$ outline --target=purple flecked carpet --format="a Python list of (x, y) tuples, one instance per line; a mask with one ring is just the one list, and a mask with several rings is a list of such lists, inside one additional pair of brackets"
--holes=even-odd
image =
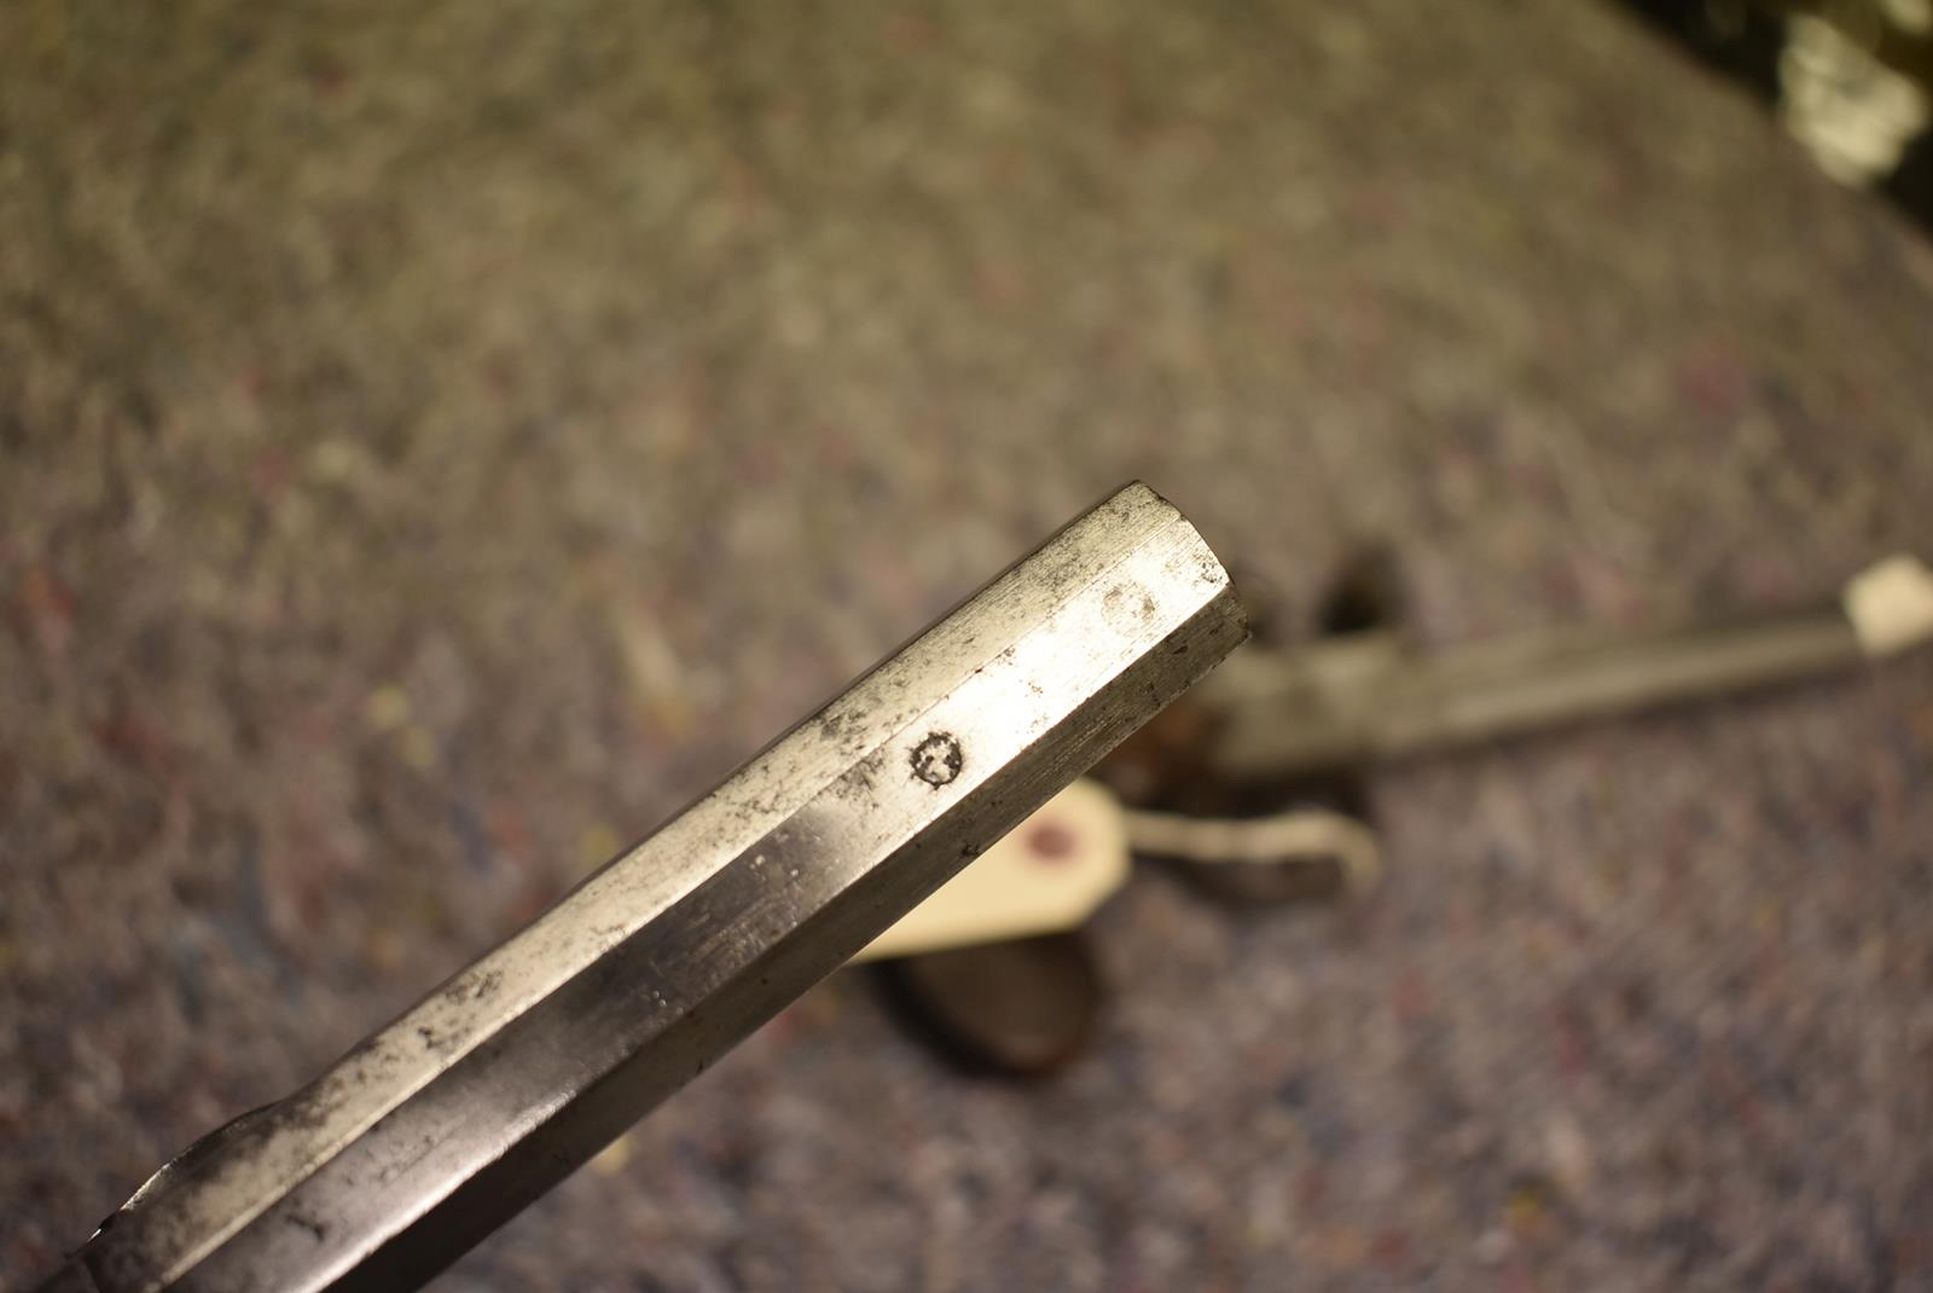
[[(1416, 4), (645, 6), (590, 0), (321, 6), (14, 0), (0, 23), (0, 1285), (41, 1275), (160, 1161), (226, 1118), (288, 1091), (1109, 487), (1139, 475), (1171, 496), (1292, 625), (1352, 544), (1387, 538), (1414, 578), (1424, 636), (1444, 643), (1558, 623), (1638, 625), (1813, 599), (1888, 550), (1933, 551), (1933, 251), (1872, 199), (1835, 188), (1755, 109), (1610, 9), (1573, 0)], [(1149, 872), (1103, 912), (1093, 934), (1117, 994), (1095, 1052), (1045, 1088), (971, 1082), (902, 1037), (861, 979), (821, 987), (442, 1279), (446, 1290), (1933, 1290), (1933, 658), (1837, 680), (1404, 768), (1374, 782), (1393, 872), (1365, 909), (1230, 913)]]

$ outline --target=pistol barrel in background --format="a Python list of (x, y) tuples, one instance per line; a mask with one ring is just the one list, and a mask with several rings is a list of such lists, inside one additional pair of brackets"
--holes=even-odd
[(1186, 520), (1148, 487), (1135, 484), (1087, 512), (658, 831), (605, 866), (537, 920), (368, 1039), (308, 1087), (207, 1137), (145, 1184), (46, 1288), (138, 1293), (161, 1289), (288, 1291), (410, 1287), (427, 1279), (566, 1175), (770, 1016), (834, 969), (1210, 669), (1246, 636), (1244, 617), (1221, 564)]

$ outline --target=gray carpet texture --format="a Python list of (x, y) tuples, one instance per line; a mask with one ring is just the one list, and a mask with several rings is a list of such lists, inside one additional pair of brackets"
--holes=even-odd
[[(1566, 623), (1634, 627), (1812, 601), (1887, 551), (1933, 552), (1933, 251), (1872, 198), (1834, 188), (1758, 110), (1611, 8), (1569, 0), (1408, 3), (721, 4), (8, 0), (0, 26), (0, 1284), (42, 1275), (156, 1164), (225, 1119), (286, 1092), (548, 902), (1080, 508), (1134, 476), (1168, 493), (1292, 630), (1344, 552), (1387, 541), (1415, 580), (1418, 632), (1439, 645)], [(444, 1290), (1933, 1289), (1933, 661), (1920, 655), (1849, 677), (1393, 769), (1373, 781), (1392, 874), (1361, 908), (1231, 912), (1147, 871), (1099, 915), (1092, 936), (1116, 995), (1093, 1053), (1044, 1087), (962, 1078), (898, 1032), (863, 979), (836, 975), (441, 1279)]]

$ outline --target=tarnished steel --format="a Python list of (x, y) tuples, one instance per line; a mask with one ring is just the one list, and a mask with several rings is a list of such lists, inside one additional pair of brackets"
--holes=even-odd
[(1082, 516), (644, 841), (625, 851), (526, 928), (378, 1031), (307, 1087), (214, 1133), (154, 1176), (46, 1287), (70, 1291), (395, 1289), (424, 1281), (576, 1167), (773, 1013), (839, 965), (1208, 670), (1245, 637), (1244, 618), (1220, 563), (1176, 509), (1137, 483)]

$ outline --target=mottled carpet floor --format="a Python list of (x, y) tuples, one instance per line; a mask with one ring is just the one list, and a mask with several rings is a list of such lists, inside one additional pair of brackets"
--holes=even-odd
[[(1342, 553), (1369, 538), (1392, 543), (1416, 581), (1419, 631), (1440, 643), (1563, 623), (1630, 625), (1814, 599), (1884, 551), (1933, 548), (1933, 252), (1871, 198), (1833, 188), (1762, 114), (1611, 9), (1560, 0), (1421, 11), (1413, 3), (711, 6), (597, 1), (278, 5), (17, 0), (0, 12), (0, 1283), (40, 1274), (159, 1161), (223, 1119), (282, 1093), (548, 901), (1080, 507), (1134, 475), (1170, 494), (1291, 627)], [(1366, 908), (1233, 914), (1147, 873), (1101, 915), (1094, 936), (1118, 994), (1094, 1054), (1045, 1088), (957, 1077), (898, 1033), (862, 980), (833, 979), (444, 1277), (447, 1289), (1933, 1289), (1933, 659), (1857, 676), (1404, 768), (1375, 782), (1393, 874)]]

